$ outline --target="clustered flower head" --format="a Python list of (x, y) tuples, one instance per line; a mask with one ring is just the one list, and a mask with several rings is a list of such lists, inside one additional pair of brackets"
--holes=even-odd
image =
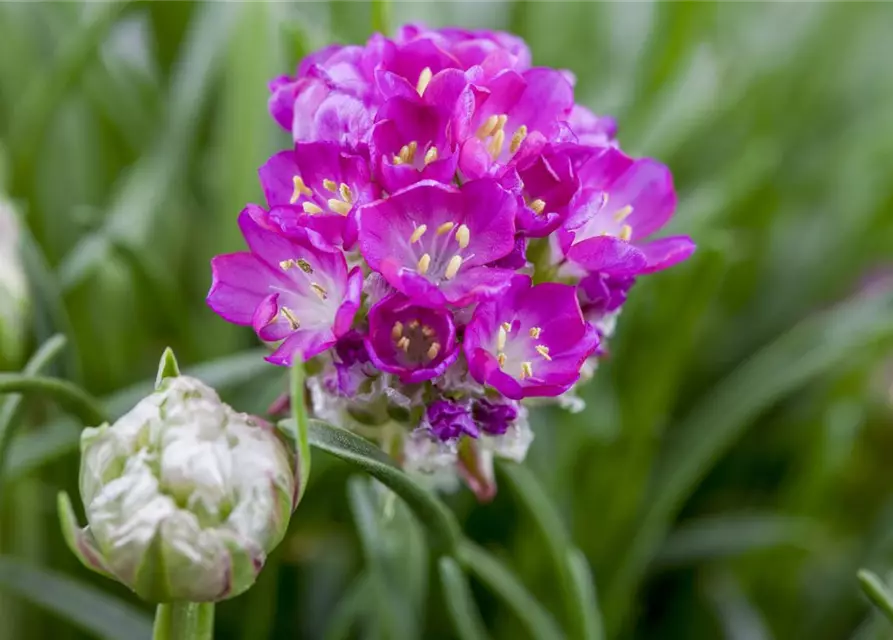
[(238, 220), (250, 251), (214, 257), (209, 305), (227, 321), (253, 327), (260, 339), (277, 346), (267, 360), (286, 367), (296, 358), (320, 363), (308, 382), (316, 415), (376, 437), (409, 468), (445, 482), (460, 476), (483, 498), (492, 493), (492, 456), (522, 458), (531, 439), (522, 400), (566, 395), (600, 356), (629, 290), (638, 278), (685, 260), (695, 248), (686, 236), (651, 239), (671, 218), (676, 202), (670, 171), (655, 160), (631, 158), (618, 147), (615, 122), (574, 103), (574, 76), (568, 71), (534, 66), (524, 41), (506, 33), (407, 25), (392, 40), (375, 33), (364, 46), (332, 45), (305, 58), (294, 74), (271, 81), (270, 115), (293, 136), (294, 147), (274, 155), (258, 171), (267, 204), (246, 206)]

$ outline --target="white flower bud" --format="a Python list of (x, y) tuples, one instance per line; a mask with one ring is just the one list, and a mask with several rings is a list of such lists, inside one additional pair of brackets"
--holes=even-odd
[(28, 316), (30, 311), (30, 299), (20, 251), (20, 227), (16, 213), (10, 204), (0, 197), (0, 369), (5, 365), (18, 365), (24, 350)]
[(83, 431), (80, 489), (89, 525), (76, 539), (73, 550), (92, 567), (123, 582), (149, 601), (216, 601), (237, 595), (252, 585), (269, 552), (282, 540), (297, 496), (294, 456), (272, 425), (238, 412), (221, 402), (215, 391), (196, 379), (181, 376), (162, 379), (158, 389), (115, 423)]

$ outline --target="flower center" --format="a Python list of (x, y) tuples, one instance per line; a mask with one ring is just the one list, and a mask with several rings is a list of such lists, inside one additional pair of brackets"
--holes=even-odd
[[(453, 222), (445, 222), (430, 233), (427, 225), (423, 224), (415, 227), (409, 239), (411, 250), (417, 258), (417, 271), (432, 280), (451, 280), (456, 276), (464, 260), (470, 259), (473, 255), (463, 256), (464, 250), (469, 246), (471, 237), (469, 228), (464, 224), (457, 225)], [(454, 241), (458, 247), (458, 251), (453, 245)]]
[(416, 318), (404, 325), (401, 321), (395, 322), (392, 328), (391, 337), (395, 344), (403, 353), (402, 359), (408, 364), (415, 366), (429, 363), (437, 357), (442, 347), (436, 339), (436, 331), (428, 325), (422, 323)]
[(628, 242), (631, 238), (633, 231), (632, 226), (624, 222), (633, 212), (632, 204), (615, 209), (610, 208), (608, 194), (604, 193), (602, 203), (597, 213), (575, 233), (575, 243), (597, 236), (613, 236)]
[(308, 260), (301, 258), (280, 261), (279, 266), (283, 271), (288, 273), (295, 287), (287, 289), (275, 286), (270, 288), (280, 294), (279, 303), (279, 314), (289, 325), (293, 332), (303, 325), (294, 309), (300, 308), (303, 316), (310, 324), (325, 323), (331, 319), (333, 312), (337, 310), (337, 301), (332, 300), (329, 291), (324, 285), (329, 285), (329, 279), (325, 274), (317, 273)]
[(522, 381), (534, 375), (534, 363), (539, 359), (547, 361), (552, 360), (548, 346), (538, 342), (543, 329), (535, 326), (528, 329), (526, 338), (521, 330), (520, 322), (516, 320), (514, 323), (504, 322), (499, 327), (496, 337), (496, 347), (497, 359), (500, 369), (510, 372), (519, 371), (517, 377)]
[(418, 152), (418, 141), (412, 141), (400, 148), (397, 154), (392, 157), (392, 165), (412, 165), (415, 169), (420, 169), (437, 160), (439, 156), (439, 152), (433, 143), (429, 143), (422, 159), (421, 165), (417, 160)]
[[(331, 212), (346, 216), (351, 209), (354, 201), (352, 191), (346, 183), (337, 184), (333, 179), (323, 179), (323, 188), (339, 197), (326, 198), (326, 205)], [(306, 184), (300, 175), (295, 175), (293, 179), (294, 191), (290, 199), (290, 204), (295, 205), (302, 196), (310, 197), (315, 194)], [(321, 214), (326, 211), (318, 204), (309, 200), (303, 202), (301, 206), (304, 212), (311, 215)]]
[[(487, 144), (487, 149), (494, 162), (502, 155), (507, 135), (505, 127), (508, 121), (508, 114), (492, 114), (481, 124), (476, 133), (476, 137), (483, 141), (490, 140)], [(527, 136), (528, 132), (527, 126), (523, 124), (516, 128), (510, 138), (509, 148), (510, 156), (516, 153)]]

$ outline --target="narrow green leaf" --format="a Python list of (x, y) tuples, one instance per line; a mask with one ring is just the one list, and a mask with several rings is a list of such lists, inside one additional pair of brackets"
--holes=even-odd
[(179, 367), (173, 351), (169, 346), (164, 351), (160, 360), (155, 382), (155, 387), (158, 388), (165, 378), (176, 377), (180, 375)]
[(367, 609), (367, 603), (373, 599), (372, 584), (368, 575), (363, 573), (356, 578), (339, 601), (327, 619), (327, 626), (324, 636), (324, 640), (346, 640), (350, 635), (351, 629), (358, 619)]
[(107, 421), (107, 415), (98, 399), (94, 398), (80, 387), (68, 381), (56, 378), (41, 376), (33, 376), (18, 374), (0, 374), (0, 394), (9, 393), (29, 393), (49, 396), (70, 410), (82, 420), (85, 426), (95, 426)]
[(598, 604), (597, 595), (594, 581), (589, 564), (584, 554), (578, 548), (572, 548), (567, 551), (567, 562), (575, 589), (577, 600), (580, 604), (583, 617), (582, 623), (582, 637), (591, 640), (603, 640), (605, 636), (600, 608)]
[(17, 437), (11, 444), (8, 456), (8, 463), (4, 475), (0, 479), (3, 484), (9, 484), (51, 462), (77, 451), (80, 440), (81, 430), (75, 420), (68, 419), (35, 429), (31, 429)]
[(309, 420), (309, 441), (312, 446), (351, 463), (380, 481), (402, 498), (426, 528), (433, 548), (441, 553), (452, 554), (458, 546), (461, 532), (453, 514), (434, 494), (418, 485), (396, 466), (390, 458), (368, 441), (352, 433), (316, 420)]
[(130, 640), (149, 639), (152, 635), (152, 621), (146, 614), (94, 587), (50, 571), (30, 566), (12, 558), (0, 557), (0, 589), (34, 604), (64, 619), (95, 636), (117, 640)]
[(501, 462), (498, 468), (504, 478), (512, 488), (513, 492), (538, 531), (544, 543), (544, 549), (556, 578), (564, 607), (565, 620), (568, 626), (568, 636), (576, 638), (591, 638), (586, 633), (587, 621), (586, 604), (580, 599), (583, 594), (578, 592), (570, 566), (567, 561), (567, 551), (571, 546), (571, 541), (562, 524), (560, 515), (540, 484), (531, 471), (525, 466), (510, 462)]
[(512, 610), (534, 640), (554, 640), (566, 637), (559, 628), (552, 617), (528, 591), (512, 572), (488, 552), (470, 541), (464, 541), (459, 549), (459, 561), (465, 570), (476, 577), (482, 582)]
[(408, 640), (414, 636), (410, 631), (412, 611), (406, 610), (408, 599), (400, 591), (401, 585), (393, 584), (389, 578), (387, 565), (389, 560), (388, 553), (384, 547), (388, 545), (388, 534), (378, 523), (380, 507), (370, 480), (356, 475), (348, 480), (348, 497), (360, 540), (368, 575), (371, 582), (376, 603), (374, 610), (376, 620), (380, 623), (383, 636), (397, 640), (402, 638)]
[(10, 151), (13, 157), (14, 183), (16, 192), (21, 189), (32, 169), (36, 153), (45, 146), (41, 143), (55, 111), (64, 102), (63, 98), (70, 88), (78, 82), (87, 66), (98, 52), (102, 43), (127, 2), (115, 1), (88, 6), (86, 24), (69, 30), (67, 39), (60, 43), (49, 68), (33, 74), (31, 83), (18, 105), (8, 130), (10, 134)]
[[(0, 478), (4, 477), (7, 458), (9, 449), (15, 435), (20, 419), (23, 406), (23, 395), (13, 395), (4, 399), (0, 408)], [(23, 375), (36, 375), (42, 373), (61, 351), (67, 342), (63, 335), (55, 335), (45, 342), (30, 359), (23, 370)]]
[(893, 596), (877, 575), (866, 569), (862, 569), (857, 574), (860, 585), (864, 593), (871, 601), (887, 618), (891, 622), (893, 622)]
[(893, 337), (893, 291), (871, 296), (861, 296), (805, 320), (759, 351), (707, 394), (679, 428), (655, 475), (651, 497), (646, 499), (649, 507), (636, 531), (627, 555), (605, 601), (605, 607), (619, 623), (633, 603), (633, 594), (658, 550), (675, 515), (688, 495), (716, 461), (735, 441), (758, 414), (782, 398), (819, 377), (837, 369), (857, 353)]
[(453, 623), (457, 638), (461, 640), (485, 640), (489, 637), (473, 598), (466, 576), (456, 561), (449, 557), (441, 557), (438, 562), (439, 574), (447, 610)]

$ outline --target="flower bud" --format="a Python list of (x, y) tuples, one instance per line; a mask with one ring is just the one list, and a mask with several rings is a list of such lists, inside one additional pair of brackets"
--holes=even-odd
[(175, 601), (206, 602), (230, 598), (251, 587), (268, 554), (283, 538), (298, 495), (295, 453), (273, 426), (249, 415), (238, 413), (221, 401), (215, 391), (198, 380), (186, 376), (166, 377), (160, 373), (157, 389), (111, 426), (85, 429), (81, 441), (80, 490), (88, 522), (86, 529), (78, 530), (66, 495), (59, 500), (68, 544), (87, 566), (122, 582), (146, 600), (157, 602)]
[(25, 335), (30, 306), (26, 279), (19, 249), (20, 239), (20, 228), (16, 213), (12, 206), (0, 197), (0, 369), (10, 366), (17, 366), (23, 354), (25, 343)]

